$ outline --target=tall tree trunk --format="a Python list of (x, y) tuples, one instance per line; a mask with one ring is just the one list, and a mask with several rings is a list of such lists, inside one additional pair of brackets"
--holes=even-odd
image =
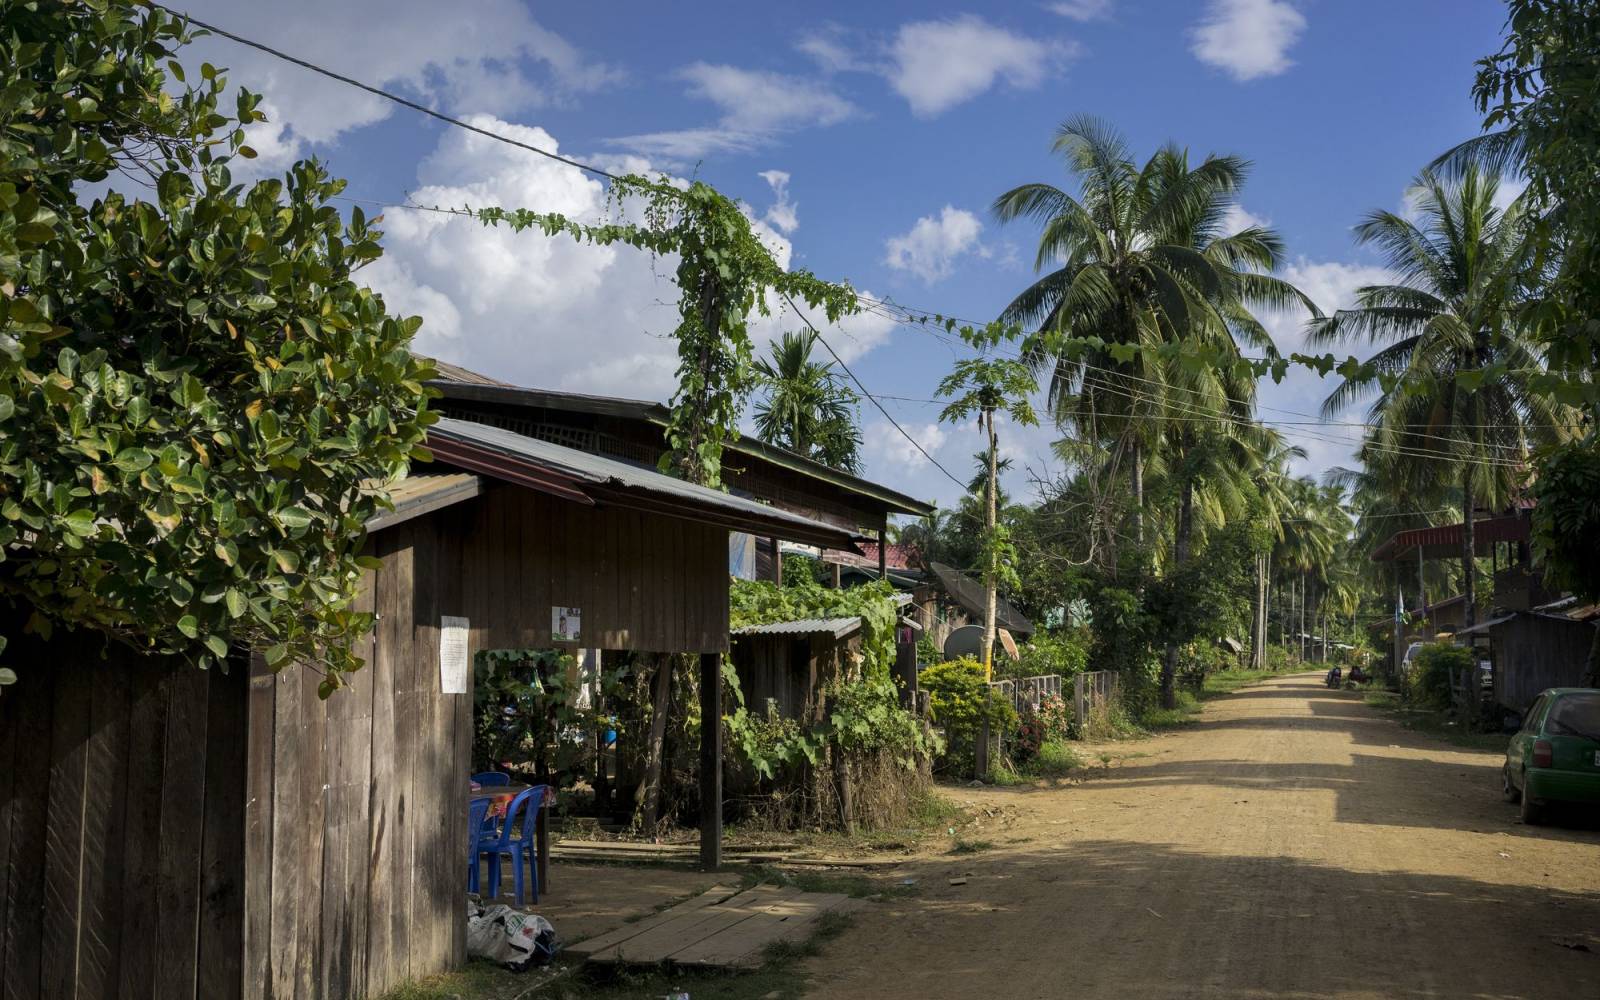
[[(1186, 475), (1181, 489), (1179, 514), (1175, 531), (1173, 573), (1180, 571), (1188, 561), (1192, 527), (1193, 499), (1193, 483)], [(1179, 652), (1178, 645), (1170, 636), (1165, 649), (1165, 656), (1161, 674), (1161, 699), (1163, 707), (1171, 709), (1176, 705), (1175, 679)]]
[(654, 831), (658, 818), (664, 738), (671, 702), (672, 675), (675, 657), (667, 654), (656, 654), (657, 667), (653, 682), (652, 707), (648, 741), (646, 749), (645, 773), (638, 795), (639, 809), (635, 825), (644, 832)]
[(1463, 589), (1464, 599), (1464, 623), (1467, 628), (1476, 624), (1475, 548), (1474, 503), (1472, 466), (1469, 460), (1463, 472), (1462, 484), (1464, 513), (1462, 540), (1462, 564), (1464, 579)]
[(1136, 543), (1141, 550), (1141, 559), (1144, 542), (1144, 482), (1143, 453), (1141, 443), (1135, 438), (1132, 447), (1131, 489), (1134, 508), (1134, 532)]
[(987, 410), (984, 415), (989, 441), (988, 468), (988, 481), (986, 503), (986, 522), (988, 534), (988, 550), (987, 555), (984, 636), (984, 660), (986, 679), (992, 679), (992, 667), (993, 647), (996, 640), (997, 586), (998, 564), (993, 545), (997, 516), (997, 443), (993, 410)]
[(1306, 636), (1307, 630), (1307, 584), (1309, 577), (1309, 571), (1303, 571), (1299, 583), (1300, 594), (1299, 607), (1299, 625), (1297, 637), (1297, 647), (1299, 658), (1303, 663), (1307, 657)]

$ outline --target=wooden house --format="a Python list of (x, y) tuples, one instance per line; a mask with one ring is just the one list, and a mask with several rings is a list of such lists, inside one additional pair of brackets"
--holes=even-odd
[[(986, 592), (982, 583), (946, 564), (934, 562), (928, 565), (933, 578), (913, 591), (914, 619), (940, 649), (953, 630), (968, 624), (984, 622)], [(1017, 641), (1025, 641), (1035, 630), (1031, 622), (1011, 605), (1002, 595), (996, 595), (996, 620), (998, 628), (1007, 630)]]
[(1518, 714), (1526, 711), (1541, 692), (1549, 688), (1585, 686), (1590, 660), (1600, 622), (1600, 605), (1579, 606), (1577, 600), (1570, 598), (1523, 611), (1513, 611), (1460, 631), (1456, 639), (1486, 653), (1492, 667), (1495, 702)]
[[(443, 394), (433, 407), (455, 418), (506, 428), (527, 436), (601, 456), (654, 466), (666, 449), (664, 433), (671, 411), (661, 403), (514, 386), (460, 367), (436, 362), (440, 377), (429, 384)], [(925, 516), (933, 511), (934, 505), (747, 435), (729, 443), (722, 454), (724, 482), (730, 491), (859, 534), (870, 533), (882, 539), (891, 515)], [(759, 578), (777, 580), (782, 570), (778, 536), (752, 535), (748, 556), (736, 552), (731, 557), (736, 563), (762, 567)], [(875, 554), (880, 577), (887, 570), (888, 550), (880, 547)], [(823, 549), (858, 556), (855, 550), (822, 545)]]
[[(315, 666), (272, 671), (241, 649), (224, 672), (136, 654), (90, 635), (58, 632), (48, 643), (10, 628), (6, 659), (21, 676), (0, 698), (0, 993), (7, 1000), (68, 997), (179, 1000), (350, 998), (380, 995), (404, 981), (459, 966), (465, 959), (466, 800), (471, 738), (471, 654), (480, 649), (551, 646), (554, 608), (579, 609), (578, 642), (608, 649), (701, 654), (703, 712), (720, 711), (720, 656), (728, 650), (727, 535), (741, 531), (835, 548), (851, 547), (854, 533), (829, 523), (662, 476), (652, 470), (481, 424), (445, 419), (429, 431), (435, 461), (395, 487), (395, 508), (372, 521), (367, 550), (382, 562), (361, 581), (359, 602), (379, 619), (357, 650), (367, 661), (345, 690), (319, 701)], [(720, 728), (707, 726), (701, 767), (705, 858), (719, 859), (721, 801)]]
[(752, 713), (761, 714), (770, 705), (781, 717), (813, 719), (821, 686), (842, 675), (849, 676), (860, 656), (863, 621), (858, 615), (828, 619), (810, 619), (749, 626), (733, 630), (730, 655), (746, 705)]

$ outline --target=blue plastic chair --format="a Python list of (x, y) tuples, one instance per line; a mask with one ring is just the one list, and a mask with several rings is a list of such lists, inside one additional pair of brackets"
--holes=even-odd
[[(504, 819), (493, 836), (485, 836), (479, 843), (480, 854), (490, 855), (488, 894), (493, 900), (500, 897), (501, 857), (506, 854), (512, 858), (515, 902), (520, 907), (524, 902), (524, 867), (530, 867), (531, 901), (537, 905), (539, 898), (536, 847), (536, 822), (546, 786), (532, 787), (518, 794), (507, 808)], [(520, 830), (516, 829), (518, 818), (522, 820)]]
[(472, 775), (472, 781), (476, 782), (480, 787), (503, 786), (511, 784), (510, 775), (504, 772), (490, 771)]
[(467, 889), (468, 893), (477, 893), (479, 888), (481, 853), (481, 844), (486, 834), (493, 832), (493, 827), (487, 825), (488, 813), (493, 800), (485, 798), (469, 801), (468, 859)]

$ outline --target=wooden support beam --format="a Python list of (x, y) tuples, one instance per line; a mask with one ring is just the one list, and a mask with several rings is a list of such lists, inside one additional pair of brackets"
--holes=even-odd
[(878, 532), (878, 565), (879, 581), (887, 578), (888, 516), (886, 512), (882, 518)]
[(700, 852), (702, 868), (709, 871), (722, 867), (722, 798), (721, 659), (718, 653), (703, 653), (700, 658), (701, 739), (700, 782), (701, 813)]
[(780, 588), (783, 584), (782, 563), (782, 557), (780, 540), (775, 536), (770, 539), (773, 551), (773, 563), (774, 581)]

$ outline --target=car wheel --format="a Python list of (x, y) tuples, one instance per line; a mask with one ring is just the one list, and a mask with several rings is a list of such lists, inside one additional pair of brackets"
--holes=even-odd
[(1525, 786), (1521, 797), (1520, 818), (1525, 825), (1540, 825), (1544, 818), (1544, 808), (1535, 802), (1531, 795), (1529, 795)]
[(1522, 794), (1513, 783), (1511, 779), (1509, 767), (1503, 767), (1502, 771), (1503, 791), (1503, 796), (1505, 801), (1511, 803), (1518, 803), (1522, 798)]

